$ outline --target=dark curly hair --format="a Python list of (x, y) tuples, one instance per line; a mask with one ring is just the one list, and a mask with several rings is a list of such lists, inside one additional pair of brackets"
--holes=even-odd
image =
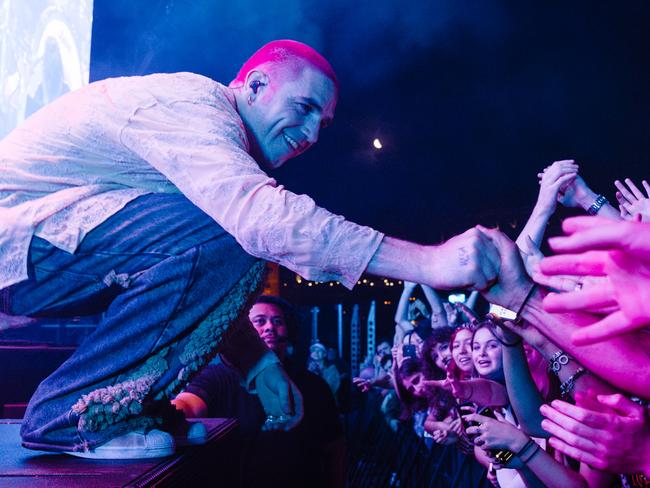
[(448, 327), (440, 327), (432, 330), (431, 334), (424, 342), (422, 346), (422, 357), (428, 377), (432, 379), (445, 379), (446, 373), (435, 364), (435, 359), (437, 355), (437, 345), (443, 343), (450, 343), (452, 334), (452, 329)]

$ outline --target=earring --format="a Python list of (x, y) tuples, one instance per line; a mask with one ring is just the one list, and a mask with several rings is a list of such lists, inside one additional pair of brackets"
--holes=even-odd
[(248, 105), (251, 106), (252, 106), (253, 101), (252, 96), (249, 96), (247, 100)]

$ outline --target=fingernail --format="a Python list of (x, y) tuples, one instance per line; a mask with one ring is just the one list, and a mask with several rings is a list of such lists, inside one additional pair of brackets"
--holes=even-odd
[(542, 404), (544, 405), (541, 405), (539, 410), (543, 415), (546, 412), (548, 412), (549, 408), (546, 404)]

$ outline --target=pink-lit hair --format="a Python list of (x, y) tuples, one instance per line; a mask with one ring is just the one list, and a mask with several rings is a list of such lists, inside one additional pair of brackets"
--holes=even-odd
[(337, 77), (332, 67), (328, 61), (314, 49), (307, 45), (297, 41), (289, 40), (276, 40), (268, 43), (263, 46), (258, 50), (246, 61), (230, 84), (230, 86), (234, 87), (243, 85), (249, 72), (265, 64), (287, 64), (295, 70), (296, 74), (301, 70), (305, 63), (310, 65), (324, 74), (333, 81), (338, 93), (339, 85)]

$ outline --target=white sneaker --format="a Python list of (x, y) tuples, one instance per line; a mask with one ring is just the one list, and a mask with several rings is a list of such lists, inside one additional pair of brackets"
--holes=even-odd
[(145, 433), (133, 431), (113, 439), (89, 451), (79, 452), (67, 451), (66, 454), (84, 458), (95, 459), (138, 459), (164, 457), (174, 454), (175, 450), (175, 445), (174, 438), (169, 433), (154, 429)]
[(184, 447), (194, 445), (201, 445), (207, 443), (207, 428), (202, 422), (188, 422), (189, 426), (186, 435), (180, 435), (174, 436), (174, 440), (177, 447)]

